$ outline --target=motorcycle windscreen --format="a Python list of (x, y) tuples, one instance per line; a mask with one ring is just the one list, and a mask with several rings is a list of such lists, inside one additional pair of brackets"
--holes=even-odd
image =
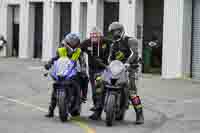
[(73, 66), (75, 66), (75, 62), (71, 61), (70, 59), (66, 57), (67, 58), (60, 58), (54, 63), (53, 68), (51, 75), (56, 79), (58, 79), (58, 76), (69, 78), (70, 78), (78, 73), (77, 72), (77, 71), (75, 67)]
[(102, 76), (102, 80), (110, 84), (111, 84), (111, 79), (117, 79), (117, 83), (115, 84), (127, 83), (128, 81), (128, 73), (124, 71), (123, 71), (118, 75), (117, 76), (113, 75), (111, 71), (108, 69), (109, 70), (105, 70), (102, 75), (101, 78)]

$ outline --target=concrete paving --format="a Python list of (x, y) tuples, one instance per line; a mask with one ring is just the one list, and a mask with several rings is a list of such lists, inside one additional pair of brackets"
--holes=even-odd
[(196, 133), (200, 133), (200, 114), (199, 116), (200, 108), (200, 82), (191, 80), (185, 80), (181, 79), (177, 80), (166, 80), (162, 79), (157, 75), (143, 75), (141, 80), (138, 82), (139, 92), (143, 100), (144, 106), (145, 124), (141, 125), (134, 125), (135, 115), (134, 111), (130, 108), (127, 112), (124, 122), (116, 122), (113, 127), (110, 128), (106, 127), (104, 122), (105, 116), (102, 117), (102, 121), (92, 121), (87, 118), (92, 113), (88, 110), (92, 106), (91, 97), (91, 93), (89, 92), (87, 103), (83, 105), (81, 117), (80, 119), (64, 123), (61, 123), (57, 117), (50, 119), (45, 118), (44, 115), (47, 110), (50, 96), (50, 88), (52, 81), (43, 77), (44, 70), (42, 67), (43, 63), (38, 60), (25, 60), (13, 58), (0, 58), (0, 133), (9, 133), (13, 132), (22, 133), (61, 133), (65, 132), (84, 133), (115, 133), (127, 133), (131, 132), (144, 133), (181, 133), (185, 132)]

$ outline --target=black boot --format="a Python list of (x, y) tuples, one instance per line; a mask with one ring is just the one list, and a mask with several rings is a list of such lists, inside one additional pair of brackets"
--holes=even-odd
[(100, 120), (101, 118), (101, 111), (95, 111), (90, 117), (89, 115), (89, 119), (94, 120)]
[(97, 110), (96, 105), (96, 100), (97, 99), (93, 98), (93, 106), (94, 107), (90, 108), (90, 112), (91, 111), (95, 112)]
[[(100, 120), (101, 119), (102, 109), (103, 111), (101, 104), (97, 102), (94, 108), (93, 107), (94, 111), (93, 109), (94, 113), (90, 116), (89, 115), (89, 119), (96, 120)], [(99, 102), (100, 102), (100, 101), (99, 100)]]
[(90, 111), (96, 112), (94, 111), (96, 111), (96, 107), (95, 106), (91, 108), (90, 107)]
[(54, 110), (56, 106), (56, 92), (54, 88), (53, 91), (54, 92), (52, 92), (50, 104), (48, 113), (45, 115), (45, 117), (50, 118), (54, 116)]
[(132, 103), (134, 107), (136, 114), (136, 124), (143, 124), (144, 123), (144, 119), (143, 110), (140, 98), (138, 97), (140, 96), (136, 96), (136, 97), (131, 98)]
[(93, 113), (90, 117), (89, 115), (89, 119), (94, 120), (100, 120), (101, 119), (101, 115), (102, 109), (99, 105), (97, 101), (96, 100), (95, 104), (96, 105), (89, 110), (93, 111)]
[(54, 117), (54, 108), (53, 110), (52, 106), (50, 106), (49, 109), (48, 113), (44, 116), (48, 118)]
[(144, 117), (142, 108), (138, 109), (135, 109), (136, 115), (136, 124), (143, 124), (144, 122)]
[(93, 102), (93, 106), (94, 107), (90, 108), (90, 112), (91, 111), (95, 112), (97, 110), (96, 105), (97, 107), (96, 102), (97, 104), (97, 99), (95, 94), (93, 94), (92, 98)]

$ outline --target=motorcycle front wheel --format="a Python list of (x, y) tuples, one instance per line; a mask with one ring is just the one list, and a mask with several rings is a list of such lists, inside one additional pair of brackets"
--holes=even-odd
[(115, 95), (111, 95), (113, 94), (109, 95), (108, 100), (106, 106), (106, 125), (108, 126), (112, 126), (113, 125), (113, 121), (115, 118)]
[(65, 96), (63, 95), (59, 95), (58, 100), (59, 115), (60, 120), (63, 122), (67, 121), (68, 115), (67, 111), (67, 107), (65, 106), (67, 106), (65, 100)]

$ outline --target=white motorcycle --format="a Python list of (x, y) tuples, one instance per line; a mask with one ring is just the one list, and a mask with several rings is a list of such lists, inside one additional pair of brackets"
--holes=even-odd
[(114, 120), (123, 120), (124, 118), (125, 113), (128, 108), (129, 102), (128, 80), (128, 73), (127, 68), (121, 61), (115, 60), (113, 61), (112, 61), (105, 72), (103, 73), (102, 78), (105, 83), (105, 87), (104, 85), (105, 90), (105, 94), (104, 111), (106, 115), (106, 125), (108, 126), (112, 126)]

